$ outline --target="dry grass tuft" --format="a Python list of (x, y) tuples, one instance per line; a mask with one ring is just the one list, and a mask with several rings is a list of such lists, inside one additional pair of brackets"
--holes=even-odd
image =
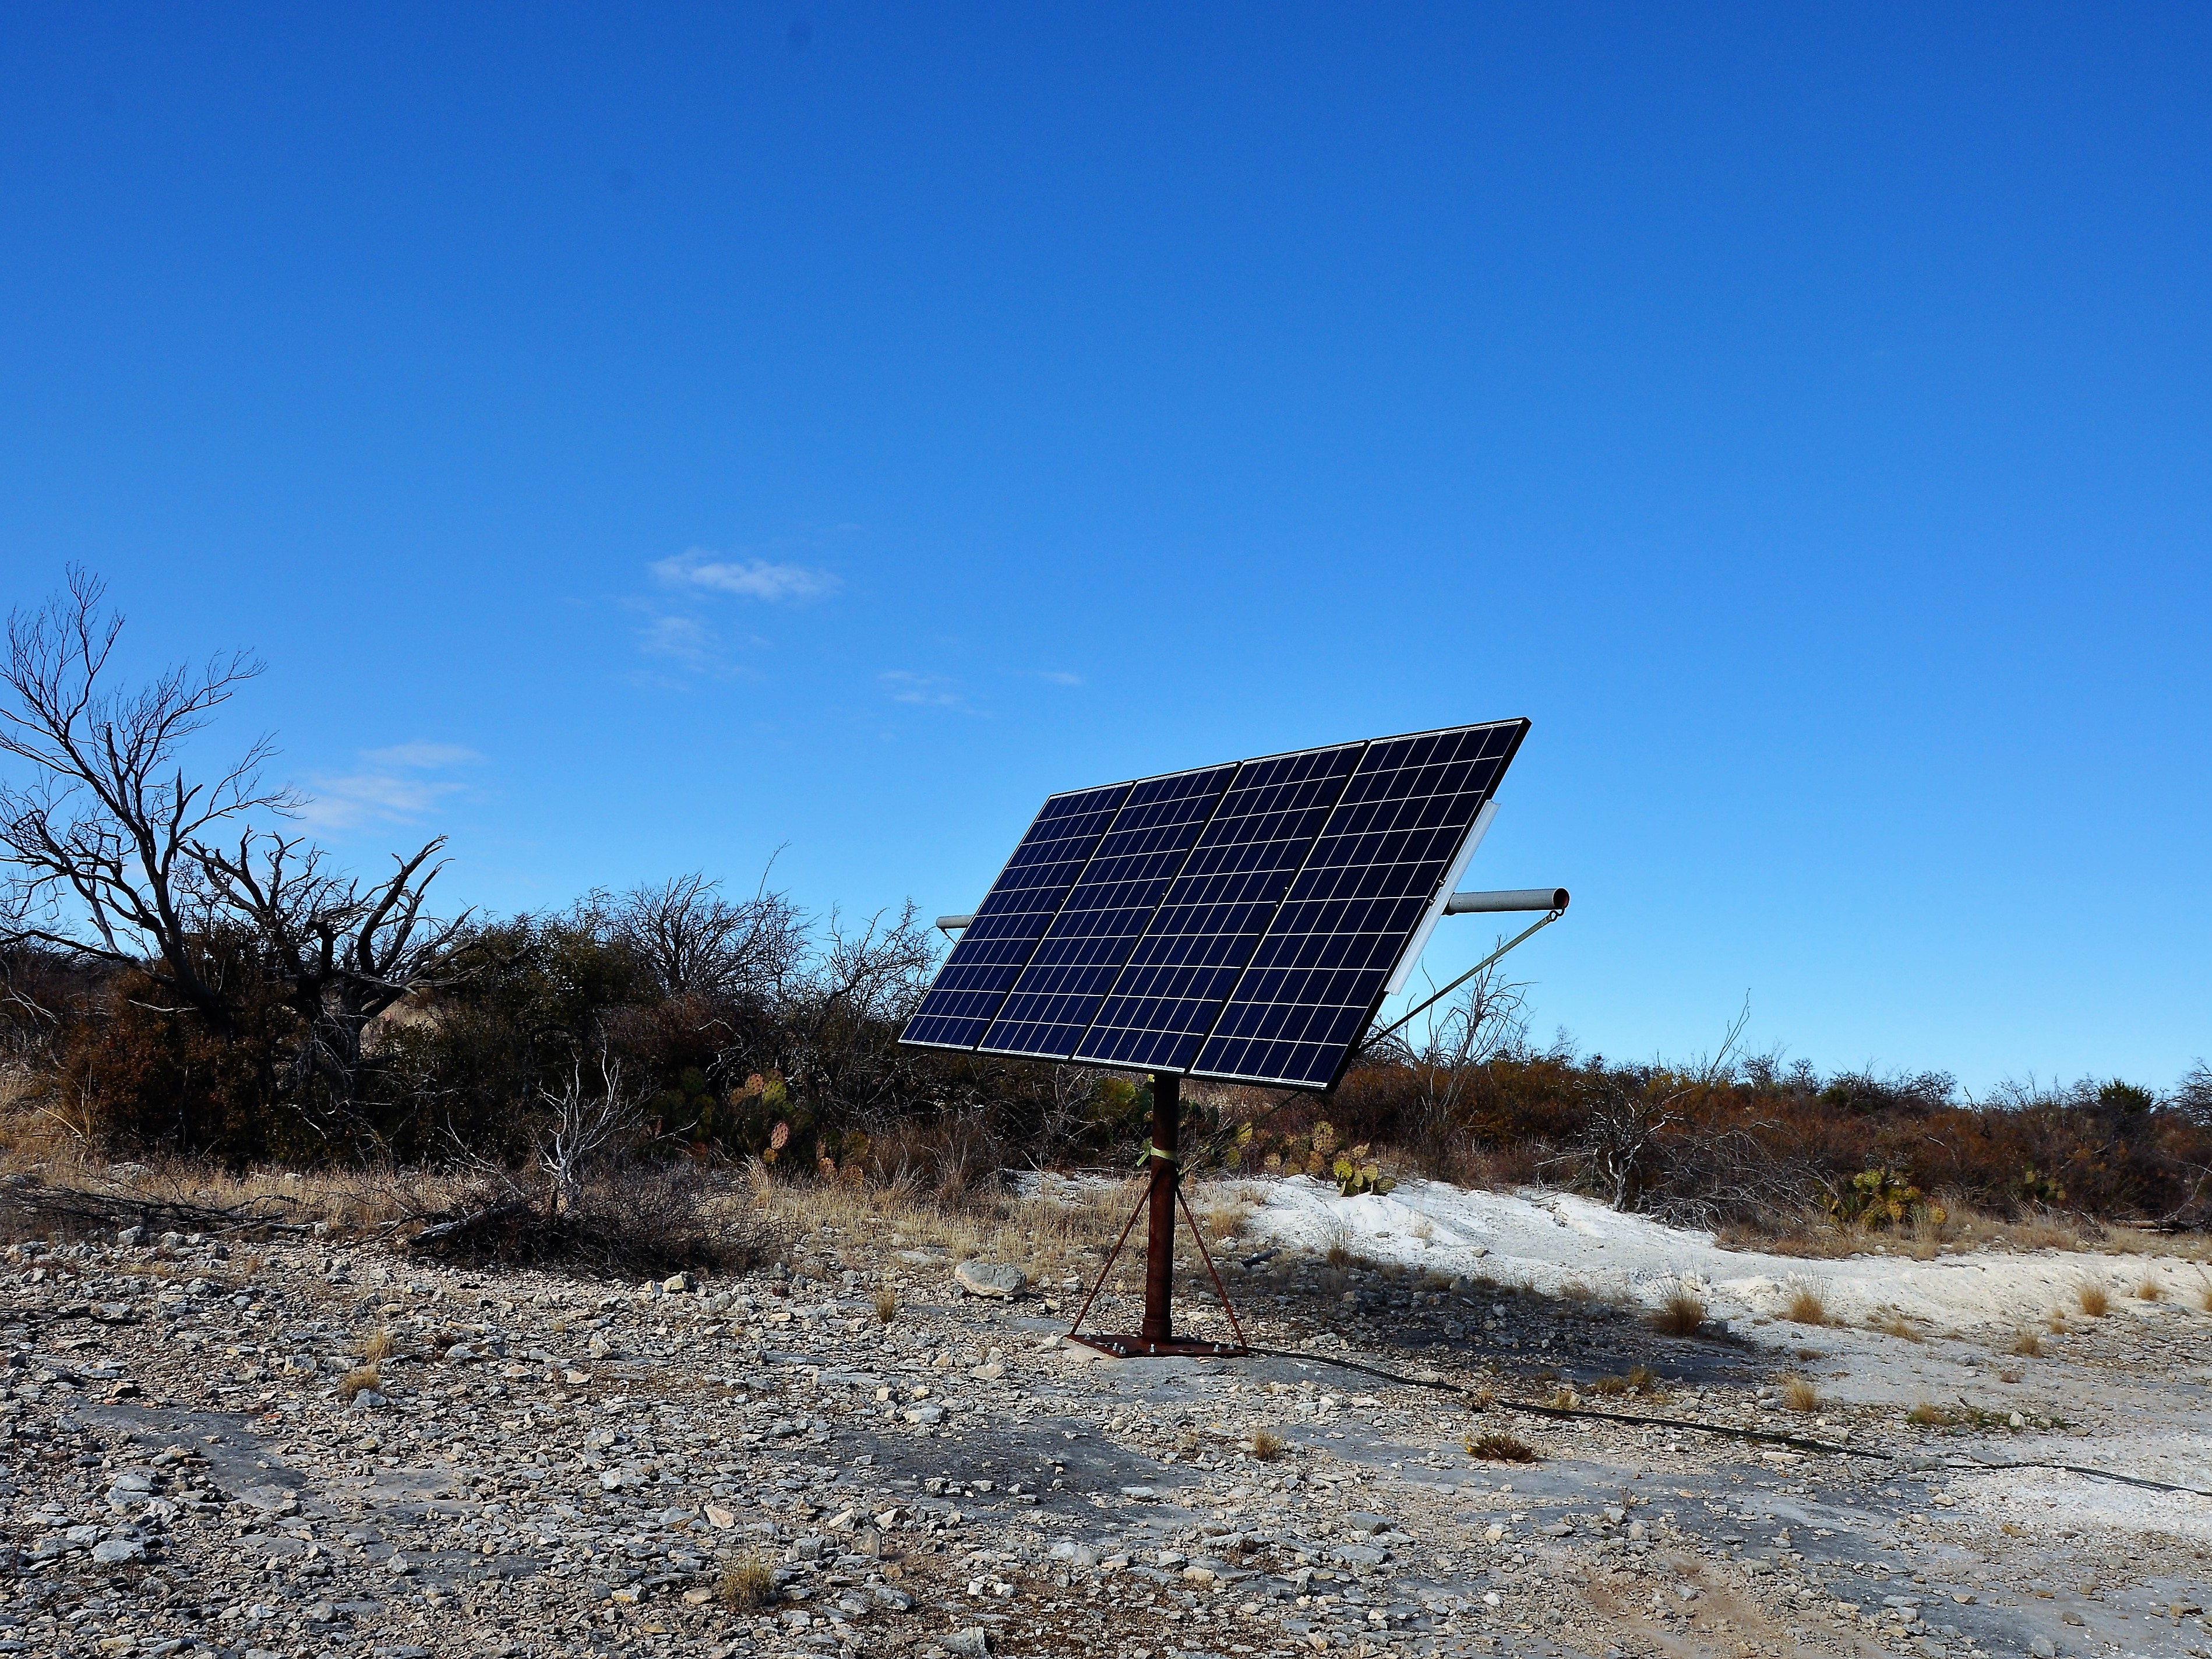
[(1670, 1285), (1656, 1307), (1646, 1318), (1651, 1328), (1665, 1334), (1685, 1337), (1695, 1335), (1709, 1316), (1708, 1306), (1701, 1295), (1690, 1285), (1678, 1281)]
[(1250, 1454), (1257, 1462), (1270, 1462), (1279, 1460), (1285, 1449), (1285, 1441), (1280, 1432), (1272, 1427), (1263, 1425), (1254, 1430), (1249, 1437)]
[(398, 1341), (389, 1328), (380, 1328), (370, 1335), (362, 1345), (362, 1358), (372, 1364), (391, 1358), (398, 1351)]
[(2212, 1314), (2212, 1284), (2207, 1284), (2200, 1293), (2199, 1304), (2203, 1311)]
[(1793, 1282), (1784, 1310), (1784, 1317), (1792, 1322), (1813, 1326), (1825, 1326), (1831, 1322), (1822, 1285), (1815, 1280), (1800, 1279)]
[(873, 1298), (873, 1312), (879, 1324), (889, 1325), (896, 1319), (901, 1304), (896, 1291), (889, 1285), (878, 1288)]
[(1954, 1419), (1951, 1413), (1929, 1402), (1921, 1401), (1914, 1406), (1906, 1414), (1906, 1421), (1914, 1425), (1923, 1427), (1948, 1426)]
[(1810, 1380), (1802, 1376), (1793, 1376), (1784, 1378), (1782, 1388), (1782, 1401), (1786, 1408), (1794, 1412), (1808, 1413), (1817, 1410), (1821, 1403), (1816, 1387)]
[(1869, 1327), (1876, 1332), (1917, 1343), (1924, 1340), (1919, 1329), (1902, 1313), (1891, 1310), (1878, 1315)]
[(2164, 1296), (2164, 1286), (2154, 1278), (2147, 1275), (2138, 1285), (2135, 1293), (2137, 1298), (2147, 1303), (2158, 1303)]
[(1625, 1379), (1632, 1389), (1650, 1396), (1658, 1396), (1664, 1392), (1662, 1382), (1657, 1374), (1648, 1365), (1638, 1364), (1626, 1372)]
[(2042, 1342), (2037, 1332), (2032, 1328), (2023, 1328), (2015, 1334), (2008, 1350), (2012, 1354), (2026, 1357), (2038, 1357), (2043, 1352)]
[(1590, 1384), (1592, 1394), (1611, 1397), (1624, 1395), (1631, 1392), (1633, 1386), (1625, 1376), (1613, 1375), (1600, 1377)]
[(1468, 1455), (1487, 1462), (1522, 1464), (1534, 1463), (1540, 1461), (1540, 1454), (1530, 1444), (1510, 1434), (1493, 1431), (1469, 1439), (1464, 1443)]
[(346, 1374), (337, 1384), (338, 1398), (349, 1406), (361, 1393), (370, 1391), (381, 1392), (382, 1382), (378, 1368), (372, 1364), (357, 1368)]
[(1348, 1265), (1352, 1259), (1349, 1231), (1340, 1225), (1333, 1231), (1326, 1247), (1323, 1260), (1332, 1267), (1341, 1268)]
[(715, 1587), (720, 1601), (734, 1612), (755, 1612), (768, 1606), (775, 1600), (776, 1589), (773, 1571), (769, 1563), (757, 1554), (750, 1553), (725, 1562)]
[(2075, 1298), (2082, 1314), (2092, 1318), (2106, 1317), (2112, 1309), (2109, 1291), (2103, 1284), (2092, 1280), (2085, 1280), (2076, 1287)]

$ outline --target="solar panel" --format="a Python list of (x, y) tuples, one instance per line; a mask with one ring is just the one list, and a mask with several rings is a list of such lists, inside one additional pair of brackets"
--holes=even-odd
[(1237, 769), (1232, 764), (1139, 781), (1133, 785), (1109, 828), (979, 1045), (990, 1052), (1065, 1059), (1082, 1039), (1121, 969), (1200, 836)]
[(1133, 786), (1122, 783), (1049, 797), (945, 962), (920, 1008), (902, 1033), (901, 1042), (921, 1046), (972, 1048), (980, 1042), (1039, 939), (1050, 925)]
[(1528, 725), (1521, 720), (1300, 751), (1058, 796), (1050, 799), (954, 949), (901, 1041), (920, 1045), (1301, 1087), (1331, 1087), (1437, 906), (1482, 805), (1491, 798)]

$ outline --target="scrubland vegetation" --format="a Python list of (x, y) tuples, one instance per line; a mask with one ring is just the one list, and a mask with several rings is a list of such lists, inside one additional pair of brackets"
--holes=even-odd
[[(200, 775), (193, 765), (220, 745), (205, 731), (257, 665), (233, 656), (128, 686), (110, 668), (116, 626), (96, 583), (80, 576), (42, 611), (12, 617), (0, 698), (0, 1153), (18, 1173), (9, 1200), (66, 1219), (69, 1173), (131, 1160), (175, 1174), (177, 1205), (282, 1216), (285, 1170), (317, 1171), (325, 1220), (411, 1234), (425, 1249), (665, 1261), (735, 1247), (726, 1206), (796, 1183), (1004, 1218), (1001, 1171), (1016, 1165), (1133, 1169), (1151, 1106), (1140, 1078), (901, 1049), (894, 1040), (933, 970), (940, 944), (915, 915), (810, 915), (766, 878), (733, 890), (697, 873), (520, 916), (440, 912), (438, 839), (358, 879), (290, 830), (290, 797), (264, 784), (264, 743)], [(2200, 1228), (2212, 1176), (2212, 1073), (2202, 1066), (2165, 1091), (2121, 1081), (2011, 1087), (1974, 1101), (1940, 1073), (1888, 1079), (1723, 1054), (1690, 1065), (1627, 1062), (1528, 1041), (1519, 988), (1492, 974), (1415, 1033), (1370, 1052), (1328, 1100), (1196, 1085), (1186, 1091), (1200, 1165), (1312, 1173), (1358, 1193), (1420, 1174), (1477, 1185), (1546, 1182), (1671, 1220), (1839, 1250), (1879, 1236), (1929, 1249), (1938, 1238), (2067, 1243), (2106, 1222)], [(1790, 1318), (1823, 1322), (1817, 1285), (1794, 1296)]]

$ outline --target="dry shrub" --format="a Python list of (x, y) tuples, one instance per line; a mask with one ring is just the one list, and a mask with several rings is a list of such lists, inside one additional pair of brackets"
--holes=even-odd
[(1274, 1428), (1263, 1425), (1254, 1430), (1249, 1437), (1250, 1454), (1257, 1462), (1271, 1462), (1278, 1460), (1285, 1450), (1285, 1437)]
[(1668, 1286), (1647, 1320), (1651, 1328), (1665, 1334), (1683, 1337), (1695, 1336), (1710, 1316), (1706, 1302), (1693, 1286), (1678, 1280)]
[(1501, 1431), (1491, 1431), (1464, 1442), (1466, 1453), (1472, 1457), (1488, 1462), (1530, 1465), (1540, 1461), (1540, 1455), (1535, 1449), (1517, 1437)]
[(1954, 1413), (1925, 1401), (1915, 1404), (1906, 1414), (1906, 1421), (1915, 1426), (1926, 1427), (1939, 1427), (1950, 1425), (1955, 1419)]
[(1794, 1375), (1785, 1378), (1782, 1386), (1781, 1400), (1787, 1409), (1799, 1413), (1810, 1413), (1818, 1409), (1821, 1403), (1816, 1387), (1810, 1380), (1802, 1376)]
[(2069, 1328), (2063, 1308), (2053, 1308), (2046, 1318), (2047, 1328), (2051, 1334), (2062, 1335), (2068, 1334)]
[(572, 1200), (556, 1211), (548, 1194), (525, 1191), (508, 1179), (486, 1179), (475, 1183), (441, 1218), (406, 1241), (418, 1253), (474, 1263), (566, 1265), (617, 1273), (659, 1274), (684, 1269), (745, 1269), (769, 1257), (782, 1243), (781, 1232), (763, 1217), (743, 1193), (687, 1161), (666, 1164), (623, 1163), (599, 1170), (582, 1181)]
[(381, 1391), (382, 1384), (380, 1370), (374, 1364), (354, 1369), (343, 1376), (337, 1386), (338, 1397), (349, 1406), (361, 1393), (368, 1391)]
[(1632, 1389), (1649, 1396), (1659, 1396), (1665, 1391), (1659, 1376), (1648, 1365), (1638, 1364), (1626, 1372), (1625, 1380)]
[(1893, 1310), (1880, 1313), (1869, 1327), (1879, 1333), (1917, 1343), (1924, 1340), (1919, 1329), (1902, 1313)]
[(1815, 1280), (1800, 1279), (1790, 1285), (1783, 1316), (1791, 1322), (1818, 1327), (1828, 1325), (1830, 1319), (1822, 1286)]
[(2075, 1299), (2082, 1314), (2092, 1318), (2106, 1317), (2112, 1309), (2109, 1291), (2101, 1282), (2084, 1279), (2076, 1288)]
[(888, 1325), (893, 1322), (899, 1310), (900, 1302), (896, 1291), (889, 1285), (878, 1288), (873, 1299), (873, 1311), (879, 1324)]
[(364, 1360), (373, 1364), (390, 1358), (397, 1352), (398, 1344), (393, 1334), (387, 1328), (380, 1328), (370, 1335), (362, 1345), (362, 1356)]
[(2044, 1352), (2039, 1334), (2031, 1328), (2023, 1328), (2015, 1334), (2008, 1350), (2012, 1354), (2025, 1357), (2038, 1357)]
[(2200, 1293), (2199, 1304), (2202, 1310), (2212, 1314), (2212, 1284), (2208, 1284)]
[(773, 1570), (768, 1562), (755, 1553), (725, 1561), (717, 1582), (717, 1593), (721, 1602), (731, 1610), (744, 1613), (756, 1612), (771, 1604), (775, 1598), (776, 1589)]
[(1633, 1386), (1625, 1376), (1611, 1375), (1600, 1377), (1590, 1384), (1591, 1393), (1601, 1396), (1615, 1397), (1629, 1394)]
[(2160, 1300), (2164, 1293), (2164, 1286), (2155, 1278), (2146, 1276), (2136, 1287), (2136, 1293), (2138, 1299), (2147, 1303), (2155, 1303)]

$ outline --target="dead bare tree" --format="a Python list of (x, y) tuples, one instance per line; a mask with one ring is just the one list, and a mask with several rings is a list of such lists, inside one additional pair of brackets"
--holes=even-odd
[(29, 777), (0, 781), (0, 861), (10, 866), (0, 890), (0, 941), (43, 944), (81, 957), (142, 969), (222, 1036), (237, 1035), (238, 1010), (198, 945), (210, 929), (194, 847), (257, 813), (288, 811), (291, 795), (261, 785), (259, 773), (272, 750), (265, 736), (211, 781), (189, 781), (179, 759), (184, 745), (263, 665), (243, 652), (216, 655), (199, 667), (173, 666), (137, 690), (112, 689), (103, 683), (124, 620), (104, 606), (105, 586), (85, 570), (71, 568), (64, 591), (36, 612), (11, 612), (0, 672), (0, 753), (27, 764)]
[(721, 896), (716, 883), (698, 872), (631, 890), (615, 909), (614, 933), (636, 953), (668, 995), (704, 995), (760, 1000), (775, 995), (800, 962), (806, 947), (806, 917), (784, 894), (769, 890), (766, 871), (751, 898), (734, 902)]
[(1433, 1009), (1419, 1028), (1419, 1038), (1404, 1043), (1405, 1059), (1413, 1066), (1418, 1083), (1419, 1127), (1431, 1134), (1449, 1133), (1457, 1121), (1465, 1092), (1488, 1062), (1522, 1049), (1527, 1042), (1526, 982), (1508, 980), (1495, 963), (1474, 977), (1452, 998)]
[(300, 840), (267, 832), (241, 836), (234, 854), (194, 843), (190, 850), (212, 898), (255, 930), (284, 987), (283, 1000), (301, 1020), (302, 1034), (293, 1066), (295, 1085), (320, 1079), (327, 1111), (357, 1131), (363, 1127), (356, 1109), (364, 1066), (364, 1036), (377, 1018), (410, 994), (454, 985), (468, 976), (473, 961), (456, 946), (465, 936), (470, 915), (437, 921), (423, 914), (428, 889), (443, 866), (429, 862), (445, 843), (436, 837), (409, 858), (397, 856), (393, 873), (368, 885), (329, 871), (323, 851)]
[(573, 1059), (569, 1075), (558, 1091), (540, 1091), (541, 1101), (550, 1110), (550, 1118), (535, 1148), (535, 1161), (548, 1182), (548, 1214), (556, 1217), (573, 1206), (588, 1173), (638, 1132), (643, 1118), (637, 1101), (623, 1089), (621, 1064), (603, 1048), (598, 1057), (598, 1089), (587, 1087), (580, 1058)]

